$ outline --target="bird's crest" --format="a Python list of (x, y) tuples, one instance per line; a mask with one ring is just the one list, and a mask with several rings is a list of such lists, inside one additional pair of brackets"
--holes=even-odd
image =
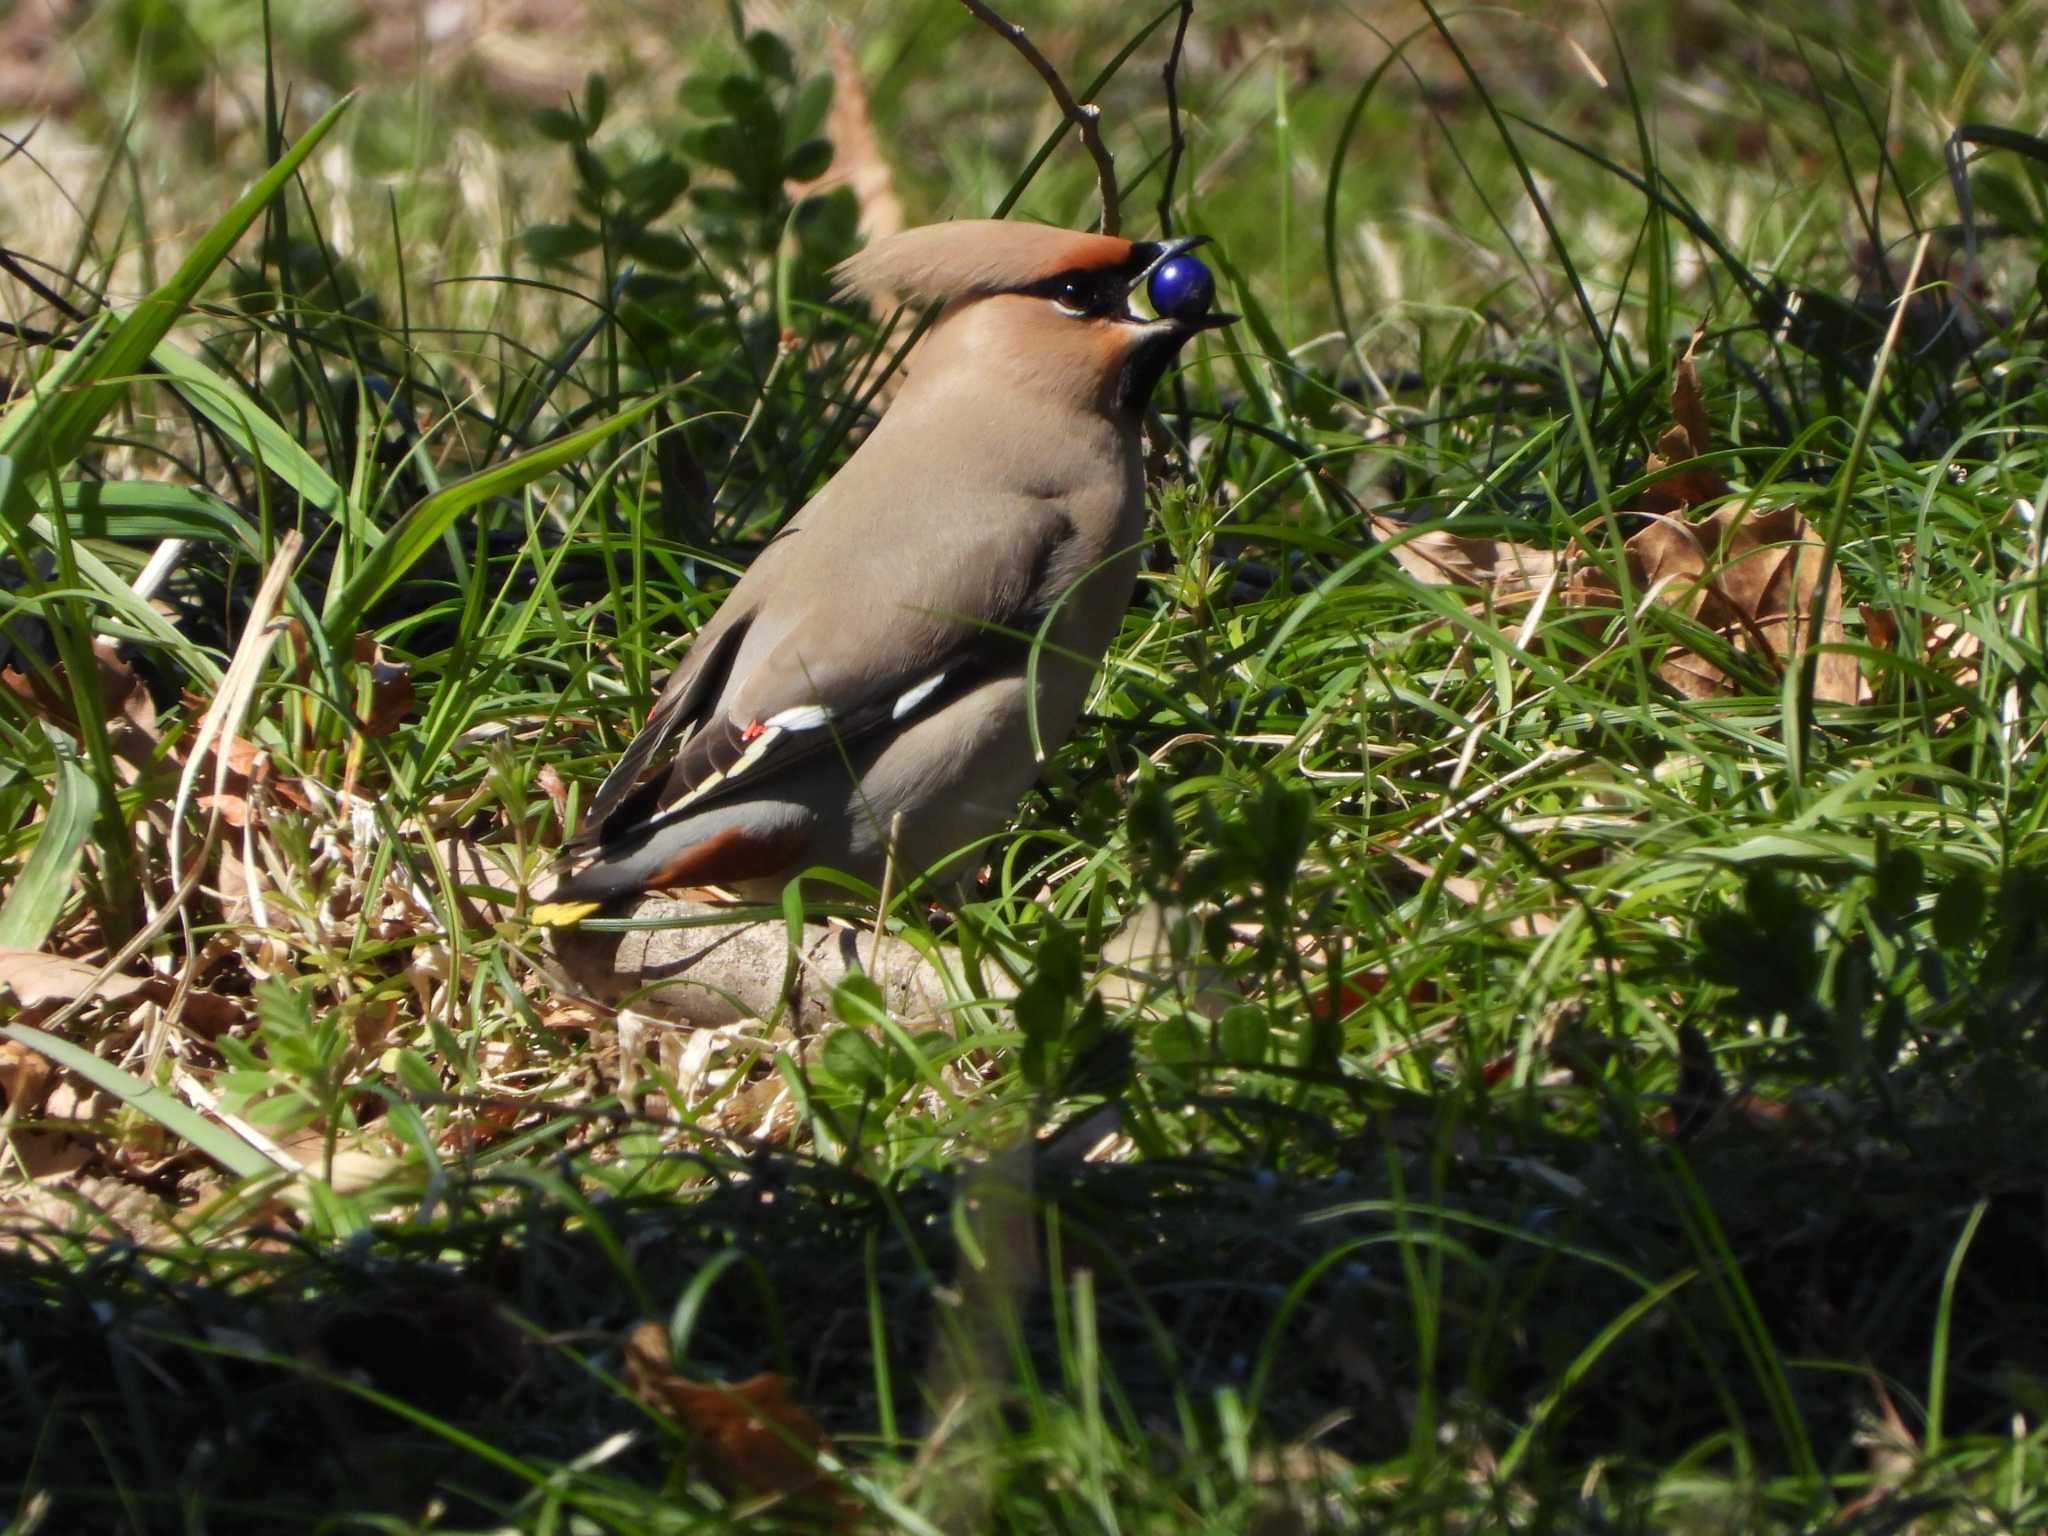
[(895, 301), (944, 301), (1023, 289), (1066, 271), (1120, 268), (1131, 260), (1133, 243), (1122, 238), (1008, 220), (959, 220), (911, 228), (883, 239), (838, 265), (833, 272), (842, 289), (879, 304)]

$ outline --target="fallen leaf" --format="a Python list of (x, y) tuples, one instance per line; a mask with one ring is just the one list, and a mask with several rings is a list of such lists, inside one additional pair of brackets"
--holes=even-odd
[(217, 812), (225, 823), (238, 829), (247, 825), (251, 814), (249, 802), (244, 796), (230, 794), (216, 795), (200, 795), (197, 800), (198, 807), (205, 812), (212, 813)]
[(390, 659), (381, 643), (369, 632), (357, 632), (352, 643), (352, 657), (359, 664), (368, 668), (367, 690), (362, 702), (363, 734), (373, 739), (391, 735), (411, 713), (416, 701), (411, 664)]
[[(104, 635), (93, 640), (94, 673), (103, 721), (115, 728), (109, 733), (117, 750), (130, 759), (145, 759), (159, 737), (154, 699), (132, 663), (122, 656), (118, 642)], [(47, 720), (73, 736), (78, 735), (78, 721), (63, 665), (51, 662), (48, 677), (34, 670), (24, 671), (11, 665), (0, 669), (0, 685), (15, 695), (32, 714)]]
[[(1625, 552), (1633, 590), (1680, 610), (1729, 641), (1734, 650), (1763, 657), (1777, 672), (1802, 658), (1825, 548), (1803, 516), (1794, 508), (1754, 510), (1731, 503), (1696, 523), (1662, 516), (1628, 540)], [(1659, 676), (1677, 691), (1698, 699), (1733, 693), (1734, 683), (1717, 665), (1683, 646), (1673, 646), (1659, 663)], [(1851, 655), (1831, 651), (1818, 657), (1813, 697), (1824, 702), (1856, 703), (1861, 689), (1860, 663)], [(1829, 644), (1847, 639), (1841, 619), (1841, 580), (1838, 566), (1831, 571), (1821, 615), (1821, 641)], [(1574, 582), (1565, 600), (1581, 604), (1617, 594), (1610, 572), (1591, 564)]]
[(411, 715), (416, 699), (410, 664), (379, 660), (371, 668), (370, 705), (364, 721), (364, 733), (374, 739), (391, 735)]
[(1539, 589), (1558, 568), (1564, 557), (1557, 552), (1490, 537), (1463, 535), (1438, 528), (1416, 533), (1397, 520), (1374, 515), (1370, 521), (1375, 534), (1389, 542), (1392, 557), (1412, 578), (1426, 585), (1459, 585), (1489, 588), (1503, 596)]
[(0, 1105), (18, 1119), (31, 1118), (39, 1112), (55, 1071), (54, 1065), (39, 1052), (14, 1040), (0, 1038)]
[(1705, 411), (1694, 360), (1694, 352), (1699, 338), (1697, 333), (1687, 350), (1674, 367), (1670, 406), (1674, 425), (1686, 432), (1692, 452), (1696, 455), (1707, 453), (1711, 445), (1711, 430)]
[[(100, 967), (78, 960), (37, 950), (0, 946), (0, 992), (10, 993), (25, 1018), (68, 1004), (84, 994), (97, 975)], [(139, 993), (160, 999), (168, 992), (161, 978), (118, 974), (107, 978), (98, 987), (98, 997), (115, 1002)]]
[[(1673, 424), (1659, 438), (1655, 451), (1646, 459), (1645, 472), (1663, 476), (1643, 493), (1636, 510), (1656, 514), (1669, 514), (1727, 494), (1730, 488), (1718, 471), (1708, 466), (1690, 463), (1711, 450), (1711, 431), (1704, 408), (1691, 348), (1674, 367), (1670, 406)], [(1682, 465), (1689, 466), (1668, 474), (1661, 473)]]
[[(76, 1095), (67, 1095), (69, 1104), (52, 1105), (53, 1089), (63, 1081), (53, 1062), (33, 1048), (12, 1040), (0, 1039), (0, 1104), (9, 1125), (8, 1139), (21, 1171), (33, 1180), (45, 1180), (74, 1172), (91, 1161), (97, 1144), (90, 1132), (92, 1121), (77, 1112)], [(78, 1131), (64, 1129), (64, 1120), (77, 1120)]]
[(547, 794), (554, 807), (557, 819), (566, 823), (569, 791), (567, 785), (553, 763), (544, 763), (537, 774), (536, 783)]
[(1867, 604), (1861, 604), (1859, 610), (1869, 642), (1874, 648), (1889, 649), (1896, 644), (1899, 631), (1896, 617), (1890, 613)]
[(765, 1372), (738, 1382), (721, 1384), (696, 1382), (676, 1372), (671, 1362), (668, 1330), (658, 1323), (646, 1322), (633, 1329), (624, 1342), (627, 1380), (635, 1396), (688, 1431), (698, 1441), (702, 1471), (729, 1494), (801, 1496), (820, 1493), (834, 1486), (832, 1478), (818, 1467), (817, 1456), (832, 1449), (823, 1428), (792, 1398), (789, 1378)]

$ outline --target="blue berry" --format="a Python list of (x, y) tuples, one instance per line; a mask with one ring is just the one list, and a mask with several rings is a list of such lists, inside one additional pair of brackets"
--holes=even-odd
[(1163, 318), (1191, 319), (1207, 313), (1214, 303), (1215, 281), (1210, 270), (1203, 262), (1189, 255), (1177, 255), (1159, 265), (1149, 278), (1148, 293), (1154, 311)]

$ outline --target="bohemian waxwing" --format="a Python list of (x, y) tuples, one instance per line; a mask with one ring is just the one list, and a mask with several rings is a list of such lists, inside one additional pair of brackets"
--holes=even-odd
[[(767, 545), (675, 668), (642, 729), (599, 789), (535, 922), (571, 925), (608, 902), (648, 889), (717, 885), (763, 900), (811, 865), (882, 882), (893, 825), (900, 877), (942, 869), (1003, 825), (1049, 755), (1073, 730), (1094, 668), (1119, 628), (1134, 587), (1145, 509), (1140, 421), (1153, 388), (1190, 336), (1236, 318), (1209, 312), (1214, 281), (1188, 251), (1198, 237), (1148, 243), (1005, 221), (959, 221), (910, 230), (882, 240), (836, 269), (843, 288), (879, 302), (895, 297), (942, 304), (892, 405), (848, 463)], [(1157, 318), (1133, 314), (1128, 297), (1143, 285)]]

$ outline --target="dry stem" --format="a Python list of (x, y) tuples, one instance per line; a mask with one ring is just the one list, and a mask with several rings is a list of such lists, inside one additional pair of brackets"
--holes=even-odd
[(1171, 202), (1186, 141), (1182, 125), (1178, 98), (1177, 77), (1187, 31), (1193, 15), (1194, 0), (1181, 0), (1174, 37), (1162, 71), (1169, 121), (1169, 144), (1163, 181), (1158, 204), (1161, 239), (1169, 238), (1172, 233)]
[(1120, 233), (1120, 200), (1112, 155), (1100, 135), (1100, 109), (1094, 105), (1079, 103), (1056, 68), (1030, 40), (1022, 28), (1002, 17), (982, 0), (960, 0), (965, 9), (1011, 44), (1042, 77), (1064, 117), (1077, 129), (1082, 142), (1096, 165), (1102, 209), (1101, 232), (1112, 235)]

